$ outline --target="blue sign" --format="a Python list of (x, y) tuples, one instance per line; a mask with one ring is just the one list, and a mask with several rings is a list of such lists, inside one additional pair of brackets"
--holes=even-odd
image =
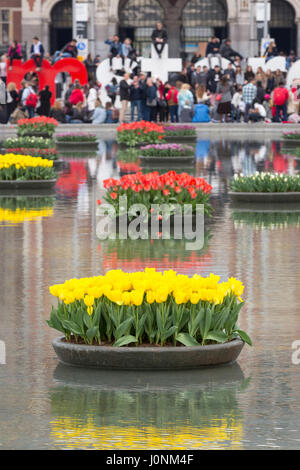
[(78, 50), (82, 51), (86, 49), (86, 43), (82, 42), (79, 42), (77, 46)]

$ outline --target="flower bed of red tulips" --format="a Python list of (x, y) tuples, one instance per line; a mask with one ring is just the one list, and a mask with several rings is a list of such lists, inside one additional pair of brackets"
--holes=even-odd
[(53, 118), (43, 116), (39, 116), (41, 117), (36, 117), (28, 119), (22, 119), (18, 121), (18, 135), (21, 136), (33, 134), (47, 134), (50, 136), (52, 136), (55, 130), (58, 125), (58, 121)]
[(174, 170), (161, 175), (157, 171), (145, 174), (139, 173), (129, 175), (125, 175), (120, 179), (111, 178), (104, 180), (103, 185), (107, 191), (105, 199), (107, 202), (114, 206), (117, 215), (119, 215), (119, 196), (127, 195), (127, 202), (128, 208), (135, 203), (144, 204), (150, 213), (152, 204), (168, 204), (171, 206), (175, 204), (190, 204), (193, 212), (196, 210), (196, 204), (204, 204), (204, 211), (208, 216), (211, 212), (211, 207), (209, 203), (209, 199), (212, 188), (203, 178), (196, 178), (185, 173), (177, 174)]
[(125, 123), (121, 124), (117, 129), (117, 135), (118, 143), (133, 147), (139, 144), (148, 143), (158, 143), (162, 141), (165, 135), (163, 127), (155, 123), (144, 121), (139, 121), (141, 122)]
[(29, 155), (35, 157), (48, 158), (46, 159), (54, 160), (58, 159), (58, 151), (54, 148), (45, 149), (33, 148), (9, 148), (8, 150), (7, 148), (7, 153), (10, 153), (22, 155)]

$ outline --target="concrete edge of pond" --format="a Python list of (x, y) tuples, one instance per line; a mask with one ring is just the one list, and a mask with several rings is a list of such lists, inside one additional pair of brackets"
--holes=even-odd
[(56, 179), (42, 180), (21, 180), (15, 181), (17, 180), (0, 180), (0, 190), (50, 190), (54, 188), (57, 180)]
[(264, 192), (260, 193), (250, 192), (228, 192), (228, 195), (232, 201), (249, 203), (252, 202), (264, 204), (275, 203), (300, 202), (300, 192), (284, 192), (286, 193), (274, 192), (270, 193)]
[(236, 361), (243, 348), (245, 343), (239, 338), (227, 343), (206, 346), (186, 347), (123, 347), (79, 345), (65, 342), (63, 335), (53, 340), (52, 345), (60, 361), (67, 365), (110, 370), (176, 370), (195, 369), (203, 367), (232, 363)]

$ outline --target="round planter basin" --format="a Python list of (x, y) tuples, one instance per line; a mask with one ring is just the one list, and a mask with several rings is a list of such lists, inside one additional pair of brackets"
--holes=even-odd
[(164, 138), (167, 142), (171, 142), (175, 143), (182, 142), (189, 142), (194, 143), (197, 141), (197, 137), (196, 135), (186, 136), (167, 136), (167, 134)]
[(39, 137), (52, 139), (53, 135), (46, 132), (36, 133), (32, 132), (28, 132), (28, 133), (18, 136), (21, 137)]
[(300, 147), (300, 139), (284, 139), (280, 141), (284, 146), (285, 147)]
[(56, 140), (55, 142), (57, 147), (63, 149), (68, 149), (72, 150), (77, 149), (84, 150), (97, 149), (98, 147), (98, 142), (74, 142), (60, 141)]
[(47, 190), (52, 189), (54, 188), (56, 183), (56, 179), (52, 179), (48, 180), (26, 180), (12, 181), (0, 180), (0, 190)]
[(228, 194), (232, 201), (250, 203), (250, 202), (261, 203), (283, 203), (296, 202), (300, 202), (300, 192), (290, 192), (282, 193), (278, 192), (272, 193), (267, 193), (235, 192), (229, 192)]
[(53, 340), (53, 347), (60, 361), (66, 365), (112, 370), (173, 370), (196, 369), (201, 367), (212, 366), (231, 363), (237, 359), (244, 346), (244, 342), (240, 338), (224, 344), (219, 344), (207, 346), (191, 347), (121, 347), (79, 345), (65, 342), (63, 336)]
[(141, 156), (139, 157), (141, 166), (167, 166), (171, 167), (173, 166), (179, 167), (177, 166), (193, 165), (195, 162), (195, 156), (185, 156), (173, 157), (147, 156)]

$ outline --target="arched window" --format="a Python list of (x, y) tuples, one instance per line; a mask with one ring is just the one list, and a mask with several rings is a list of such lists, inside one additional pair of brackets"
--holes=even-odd
[(59, 50), (68, 42), (72, 39), (72, 0), (63, 0), (55, 4), (51, 12), (51, 24), (50, 37), (51, 51), (52, 53), (57, 50)]
[(164, 17), (164, 13), (163, 9), (157, 0), (121, 0), (119, 6), (119, 34), (122, 41), (127, 37), (131, 38), (134, 42), (136, 47), (144, 57), (149, 55), (151, 46), (151, 34), (158, 21), (163, 21)]
[(183, 36), (182, 38), (185, 45), (185, 52), (191, 52), (197, 48), (198, 42), (204, 42), (203, 51), (205, 48), (205, 44), (210, 37), (215, 35), (221, 39), (224, 39), (227, 35), (227, 11), (226, 0), (189, 0), (183, 10), (182, 16), (183, 26), (182, 32)]
[(292, 50), (296, 50), (297, 38), (297, 30), (295, 22), (295, 11), (292, 5), (288, 1), (280, 0), (271, 0), (271, 11), (270, 32), (270, 36), (275, 39), (279, 52), (282, 51), (287, 54)]

